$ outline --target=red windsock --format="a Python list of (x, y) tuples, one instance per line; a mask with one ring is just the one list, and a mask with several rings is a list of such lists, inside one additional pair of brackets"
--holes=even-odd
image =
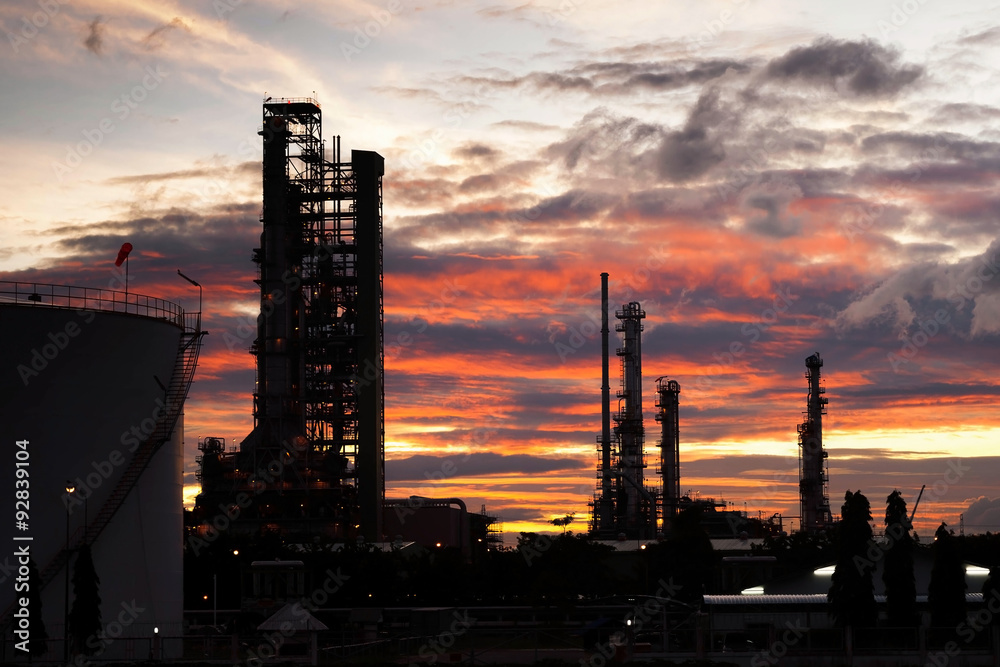
[(133, 248), (132, 244), (125, 242), (121, 247), (114, 265), (119, 268), (124, 262)]

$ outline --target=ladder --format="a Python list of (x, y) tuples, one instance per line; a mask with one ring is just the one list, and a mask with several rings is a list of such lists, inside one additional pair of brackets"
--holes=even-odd
[[(42, 589), (49, 584), (68, 562), (70, 555), (83, 544), (93, 544), (121, 507), (158, 450), (169, 440), (180, 416), (194, 377), (203, 337), (207, 332), (196, 329), (185, 329), (181, 336), (178, 352), (169, 385), (166, 389), (163, 412), (153, 431), (137, 448), (113, 491), (87, 526), (78, 528), (71, 536), (68, 545), (59, 550), (39, 572)], [(4, 612), (0, 620), (0, 627), (6, 629), (12, 620), (16, 603), (16, 599)]]

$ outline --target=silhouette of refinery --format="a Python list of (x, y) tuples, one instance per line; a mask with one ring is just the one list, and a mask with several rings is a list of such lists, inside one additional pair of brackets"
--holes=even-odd
[[(263, 105), (263, 206), (260, 247), (252, 250), (260, 289), (260, 318), (250, 351), (257, 359), (252, 431), (237, 447), (216, 436), (199, 441), (198, 478), (203, 486), (195, 504), (194, 521), (206, 530), (214, 515), (243, 495), (255, 499), (233, 517), (230, 531), (248, 533), (275, 532), (287, 539), (323, 537), (336, 541), (363, 539), (371, 543), (402, 538), (437, 544), (443, 538), (467, 554), (472, 544), (501, 545), (499, 517), (470, 513), (461, 498), (412, 498), (385, 500), (383, 325), (382, 197), (383, 157), (372, 151), (352, 150), (350, 162), (342, 160), (339, 136), (334, 139), (328, 160), (320, 105), (311, 98), (268, 98)], [(597, 490), (591, 502), (590, 535), (601, 540), (654, 539), (669, 531), (676, 514), (689, 506), (702, 509), (704, 524), (715, 537), (780, 533), (782, 517), (776, 514), (766, 521), (725, 509), (727, 503), (693, 498), (681, 494), (679, 382), (664, 376), (656, 379), (656, 418), (661, 428), (656, 477), (648, 475), (643, 410), (642, 335), (646, 314), (638, 301), (627, 302), (615, 311), (620, 377), (617, 412), (611, 413), (608, 273), (602, 273), (602, 421), (598, 444)], [(808, 387), (806, 419), (799, 427), (801, 529), (821, 530), (832, 524), (827, 491), (826, 453), (822, 444), (822, 419), (827, 401), (820, 383), (821, 358), (818, 353), (806, 359)]]
[[(497, 517), (469, 513), (461, 499), (412, 498), (385, 502), (383, 324), (382, 155), (353, 149), (349, 163), (341, 158), (339, 136), (333, 142), (331, 160), (326, 157), (320, 104), (310, 98), (268, 98), (263, 105), (263, 208), (260, 247), (252, 250), (261, 292), (257, 334), (249, 349), (256, 359), (253, 431), (234, 448), (221, 437), (206, 437), (199, 442), (198, 477), (203, 487), (195, 502), (194, 521), (207, 531), (215, 514), (236, 502), (229, 530), (239, 533), (274, 532), (291, 541), (321, 537), (334, 541), (417, 538), (424, 542), (461, 542), (464, 551), (472, 539), (486, 547), (501, 541)], [(238, 498), (254, 498), (242, 508)]]
[[(616, 332), (622, 333), (622, 346), (616, 349), (621, 368), (618, 412), (614, 415), (615, 427), (611, 428), (609, 372), (608, 274), (602, 272), (602, 430), (598, 438), (597, 490), (591, 503), (590, 534), (596, 538), (606, 540), (642, 540), (662, 536), (681, 509), (697, 506), (703, 513), (703, 522), (714, 537), (737, 536), (744, 532), (777, 534), (782, 530), (782, 516), (774, 515), (766, 523), (737, 512), (723, 510), (727, 503), (706, 499), (694, 499), (680, 494), (680, 453), (679, 382), (663, 376), (657, 379), (656, 419), (661, 425), (658, 485), (645, 484), (646, 458), (642, 403), (642, 379), (641, 336), (646, 313), (638, 302), (628, 302), (616, 311)], [(828, 495), (827, 453), (822, 446), (822, 419), (827, 401), (820, 380), (821, 356), (817, 353), (806, 359), (808, 389), (806, 421), (799, 425), (800, 529), (812, 533), (832, 526)]]

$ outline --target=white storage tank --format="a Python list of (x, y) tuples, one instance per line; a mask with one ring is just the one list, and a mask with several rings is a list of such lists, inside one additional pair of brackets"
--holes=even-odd
[[(27, 544), (40, 571), (57, 558), (67, 543), (67, 521), (72, 544), (82, 539), (86, 513), (91, 526), (116, 490), (127, 487), (122, 478), (164, 415), (185, 396), (200, 340), (193, 315), (187, 317), (178, 305), (146, 296), (106, 290), (19, 283), (0, 283), (0, 458), (0, 497), (5, 498), (0, 531), (5, 546), (0, 553), (0, 611), (8, 622), (14, 602), (15, 549)], [(182, 572), (183, 512), (182, 502), (183, 424), (179, 415), (171, 430), (158, 429), (167, 436), (122, 502), (103, 530), (90, 541), (99, 582), (103, 625), (109, 640), (98, 639), (104, 659), (147, 659), (156, 627), (161, 657), (179, 653), (182, 630), (183, 577)], [(42, 591), (42, 615), (49, 638), (48, 659), (62, 659), (66, 568), (60, 567)], [(27, 531), (18, 529), (15, 519), (15, 473), (19, 451), (27, 451), (31, 498)], [(14, 652), (9, 622), (2, 661), (27, 657)], [(185, 344), (193, 344), (194, 359), (182, 351)], [(182, 370), (179, 359), (189, 361), (186, 382)], [(77, 488), (71, 498), (66, 494), (67, 481)]]

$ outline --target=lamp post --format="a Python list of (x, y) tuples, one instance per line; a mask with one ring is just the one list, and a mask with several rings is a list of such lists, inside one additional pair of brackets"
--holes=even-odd
[(202, 312), (202, 286), (196, 281), (192, 279), (184, 274), (178, 269), (177, 274), (190, 283), (195, 286), (199, 288), (199, 306), (198, 317), (197, 330), (200, 331), (201, 320)]
[[(69, 657), (69, 635), (68, 630), (69, 608), (69, 584), (70, 576), (69, 572), (70, 564), (70, 535), (69, 531), (70, 521), (70, 509), (71, 505), (67, 502), (66, 517), (66, 560), (65, 565), (66, 569), (65, 584), (64, 611), (64, 663), (68, 663)], [(72, 495), (75, 491), (75, 487), (72, 482), (67, 480), (65, 487), (66, 495)]]

